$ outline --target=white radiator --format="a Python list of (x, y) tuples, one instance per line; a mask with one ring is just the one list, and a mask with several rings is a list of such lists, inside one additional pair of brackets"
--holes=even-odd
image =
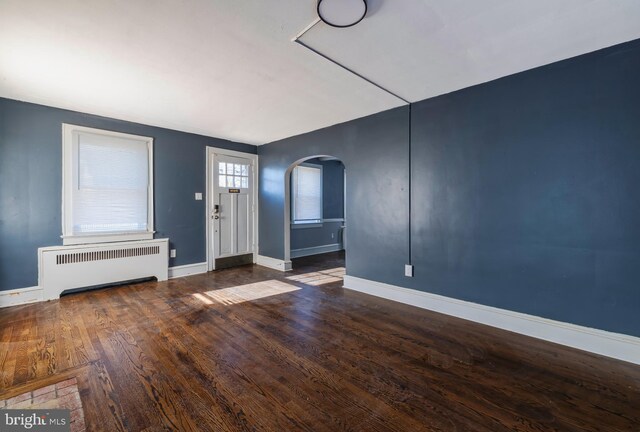
[(168, 280), (168, 239), (153, 239), (155, 240), (134, 241), (111, 243), (47, 247), (38, 249), (39, 265), (39, 285), (43, 290), (44, 300), (58, 299), (64, 291), (79, 288), (122, 282), (149, 277), (156, 277), (158, 281)]

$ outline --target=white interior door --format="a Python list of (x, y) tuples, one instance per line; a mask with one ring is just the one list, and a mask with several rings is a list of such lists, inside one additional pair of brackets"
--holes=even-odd
[(213, 153), (209, 162), (211, 167), (210, 187), (211, 195), (209, 212), (210, 234), (211, 238), (209, 244), (213, 246), (212, 261), (209, 268), (214, 269), (216, 259), (253, 253), (253, 214), (254, 210), (253, 195), (253, 185), (254, 167), (252, 159)]

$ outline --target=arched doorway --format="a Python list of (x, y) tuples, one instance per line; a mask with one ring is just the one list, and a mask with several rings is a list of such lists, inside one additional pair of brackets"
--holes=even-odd
[[(337, 158), (330, 155), (310, 155), (295, 162), (288, 167), (284, 176), (285, 187), (284, 250), (285, 263), (297, 258), (311, 256), (335, 253), (325, 256), (335, 258), (338, 251), (346, 251), (347, 238), (346, 233), (346, 171), (344, 163)], [(342, 259), (344, 262), (344, 252), (342, 252)]]

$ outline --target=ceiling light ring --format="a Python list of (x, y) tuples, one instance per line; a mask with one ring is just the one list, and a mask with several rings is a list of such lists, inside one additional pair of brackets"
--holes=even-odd
[(321, 4), (324, 0), (318, 0), (317, 5), (317, 13), (319, 18), (325, 23), (330, 26), (337, 28), (346, 28), (351, 27), (357, 24), (364, 19), (368, 11), (368, 7), (367, 0), (361, 0), (364, 6), (363, 14), (356, 20), (344, 25), (340, 24), (333, 23), (321, 14)]

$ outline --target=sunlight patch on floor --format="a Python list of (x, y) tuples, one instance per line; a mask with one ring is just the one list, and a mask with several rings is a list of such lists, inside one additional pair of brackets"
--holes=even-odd
[(202, 294), (198, 293), (194, 293), (193, 296), (202, 302), (206, 304), (213, 304), (213, 302)]
[(300, 290), (301, 288), (275, 279), (251, 284), (236, 286), (217, 290), (213, 290), (202, 293), (196, 293), (192, 296), (206, 304), (212, 304), (216, 303), (226, 305), (231, 305), (264, 298)]
[(317, 286), (329, 283), (341, 281), (344, 277), (346, 272), (344, 267), (338, 267), (336, 268), (301, 274), (287, 277), (286, 279), (302, 283), (313, 286)]

